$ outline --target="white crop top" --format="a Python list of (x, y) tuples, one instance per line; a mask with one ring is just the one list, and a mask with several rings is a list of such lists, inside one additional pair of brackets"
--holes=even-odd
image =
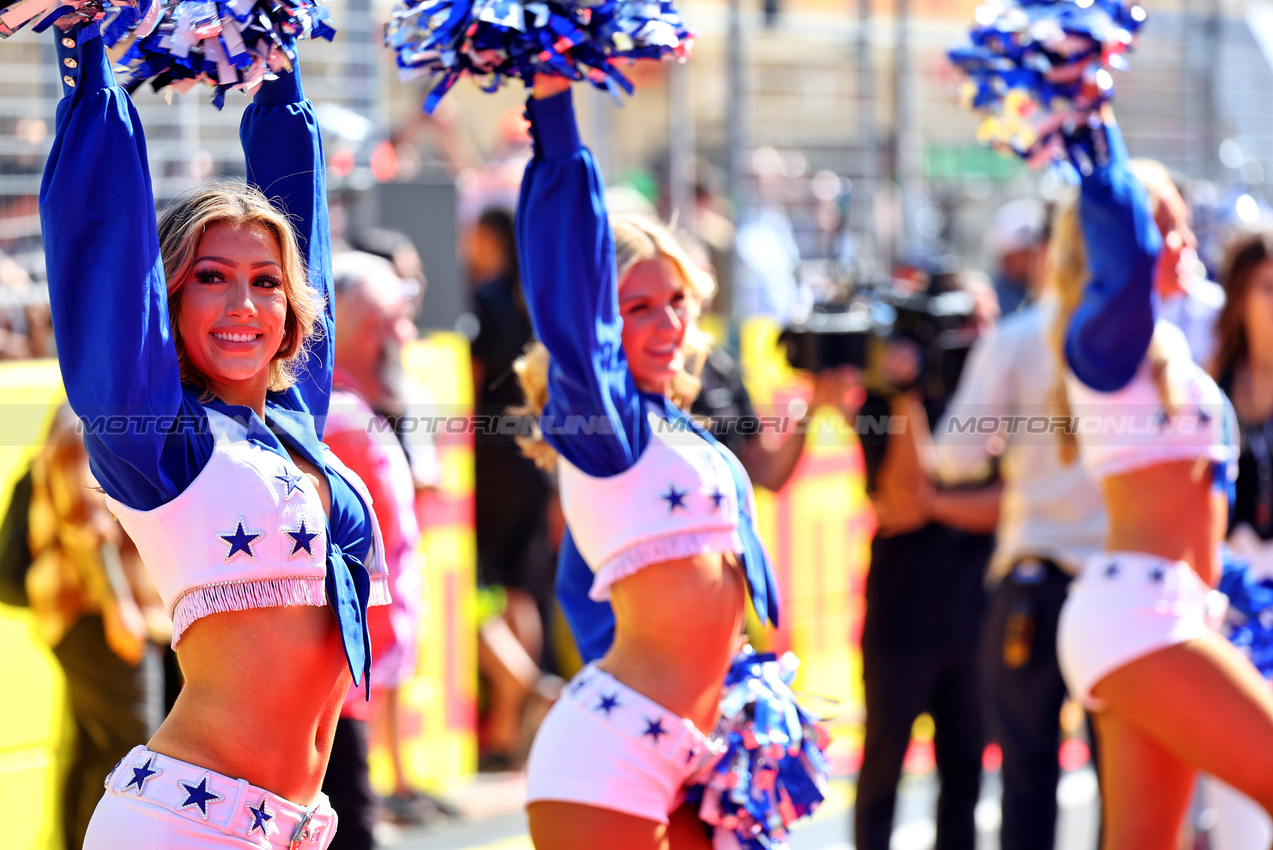
[[(610, 477), (592, 477), (560, 457), (559, 461), (559, 489), (563, 511), (578, 550), (595, 575), (589, 596), (598, 602), (609, 598), (611, 585), (649, 565), (706, 553), (744, 551), (738, 529), (740, 521), (737, 488), (730, 463), (745, 477), (746, 473), (727, 449), (715, 447), (691, 431), (676, 430), (667, 420), (650, 412), (651, 439), (633, 467)], [(750, 515), (755, 516), (754, 503), (748, 506)], [(748, 498), (755, 501), (748, 486)]]
[(1093, 390), (1067, 371), (1066, 384), (1071, 411), (1076, 421), (1083, 463), (1095, 478), (1108, 477), (1155, 464), (1205, 458), (1216, 464), (1233, 465), (1237, 457), (1234, 420), (1230, 403), (1211, 377), (1193, 361), (1186, 338), (1176, 326), (1160, 320), (1154, 330), (1155, 342), (1165, 348), (1167, 381), (1177, 396), (1175, 411), (1169, 416), (1147, 357), (1129, 383), (1114, 393)]
[[(107, 496), (109, 508), (135, 543), (173, 622), (173, 647), (191, 623), (211, 613), (269, 607), (328, 604), (325, 583), (328, 549), (327, 520), (317, 489), (294, 463), (247, 439), (245, 426), (217, 411), (204, 408), (216, 440), (210, 460), (193, 482), (176, 498), (152, 510), (139, 512)], [(370, 605), (389, 604), (383, 542), (369, 494), (362, 481), (324, 446), (324, 461), (350, 483), (372, 513), (373, 543), (367, 566), (370, 577)]]

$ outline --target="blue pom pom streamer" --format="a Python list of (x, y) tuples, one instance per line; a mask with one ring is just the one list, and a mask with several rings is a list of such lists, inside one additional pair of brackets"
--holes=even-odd
[[(732, 834), (735, 844), (744, 850), (783, 850), (790, 825), (813, 812), (825, 798), (830, 767), (824, 752), (828, 737), (816, 718), (803, 709), (790, 689), (799, 663), (790, 652), (779, 658), (771, 653), (757, 653), (748, 646), (734, 659), (725, 681), (721, 706), (722, 717), (714, 736), (727, 747), (705, 770), (690, 799), (701, 799), (700, 819)], [(717, 846), (727, 845), (718, 834)]]
[(1221, 631), (1254, 665), (1265, 678), (1273, 680), (1273, 578), (1255, 576), (1251, 573), (1247, 562), (1232, 555), (1226, 548), (1223, 574), (1218, 589), (1229, 598), (1229, 606)]
[(631, 83), (615, 65), (640, 59), (686, 59), (694, 38), (670, 0), (606, 0), (594, 4), (553, 0), (523, 3), (516, 0), (399, 0), (385, 34), (386, 45), (393, 50), (403, 79), (430, 76), (435, 81), (423, 107), (430, 114), (459, 78), (471, 74), (485, 91), (496, 91), (505, 79), (519, 79), (529, 85), (536, 74), (549, 74), (587, 82), (612, 94), (634, 91)]
[(984, 143), (1022, 157), (1034, 165), (1067, 159), (1084, 174), (1104, 156), (1101, 107), (1114, 97), (1112, 69), (1127, 69), (1126, 56), (1148, 16), (1142, 7), (1126, 0), (991, 0), (976, 11), (977, 25), (970, 31), (970, 44), (948, 52), (951, 62), (968, 75), (960, 96), (967, 107), (985, 117), (977, 135)]
[(119, 60), (117, 76), (121, 85), (131, 92), (148, 81), (156, 91), (165, 87), (184, 92), (201, 82), (215, 88), (213, 103), (220, 109), (227, 91), (235, 89), (250, 91), (269, 75), (292, 67), (299, 39), (322, 37), (330, 40), (334, 34), (327, 9), (314, 0), (82, 0), (49, 10), (49, 0), (27, 0), (22, 6), (30, 13), (34, 4), (45, 4), (35, 15), (18, 22), (5, 17), (15, 6), (0, 14), (0, 34), (7, 35), (38, 17), (34, 30), (41, 31), (54, 24), (63, 30), (83, 21), (102, 20), (101, 35), (108, 47), (128, 45)]

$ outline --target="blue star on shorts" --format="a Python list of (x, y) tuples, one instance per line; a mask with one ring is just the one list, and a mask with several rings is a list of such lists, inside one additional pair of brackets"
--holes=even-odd
[(130, 788), (135, 787), (138, 795), (141, 796), (144, 792), (144, 786), (148, 781), (162, 772), (159, 768), (153, 767), (154, 757), (152, 754), (145, 764), (139, 767), (132, 767), (133, 775), (132, 779), (127, 783), (124, 789), (126, 791)]
[(614, 709), (621, 706), (616, 693), (602, 695), (600, 702), (595, 706), (594, 710), (600, 712), (604, 712), (608, 718)]
[(176, 807), (176, 811), (194, 807), (198, 808), (201, 816), (205, 821), (208, 817), (207, 803), (223, 801), (224, 797), (208, 790), (207, 785), (209, 775), (206, 771), (198, 784), (190, 784), (183, 781), (177, 781), (179, 785), (187, 795), (186, 800)]
[(268, 822), (274, 818), (274, 814), (268, 812), (266, 798), (262, 797), (261, 802), (255, 807), (248, 805), (247, 807), (253, 816), (253, 822), (247, 833), (249, 836), (255, 831), (259, 829), (263, 835), (268, 836)]
[(713, 503), (713, 511), (719, 512), (726, 497), (718, 486), (708, 497)]
[(667, 730), (663, 727), (662, 723), (663, 717), (661, 716), (652, 721), (647, 717), (645, 718), (646, 728), (642, 735), (643, 737), (647, 736), (651, 737), (656, 745), (660, 742), (660, 736), (667, 734)]

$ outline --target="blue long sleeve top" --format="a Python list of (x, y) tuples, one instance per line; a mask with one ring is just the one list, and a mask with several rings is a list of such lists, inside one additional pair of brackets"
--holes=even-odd
[(249, 440), (287, 459), (285, 443), (325, 473), (332, 496), (327, 535), (334, 553), (356, 573), (373, 539), (372, 515), (350, 484), (326, 465), (320, 442), (330, 394), (335, 334), (323, 147), (313, 106), (303, 95), (299, 73), (284, 73), (262, 85), (243, 115), (241, 130), (249, 180), (291, 219), (311, 285), (324, 300), (318, 335), (309, 342), (308, 358), (294, 387), (267, 395), (264, 421), (247, 407), (200, 401), (201, 389), (181, 383), (172, 329), (144, 136), (136, 111), (127, 93), (116, 84), (95, 23), (56, 34), (58, 68), (64, 92), (56, 111), (56, 134), (41, 186), (40, 209), (57, 351), (68, 400), (85, 424), (84, 437), (94, 474), (107, 494), (131, 508), (150, 511), (180, 495), (209, 462), (215, 442), (203, 408), (213, 408), (247, 424)]
[(1149, 347), (1155, 323), (1155, 272), (1162, 241), (1144, 186), (1128, 167), (1129, 156), (1118, 126), (1108, 126), (1110, 161), (1082, 179), (1079, 212), (1091, 276), (1068, 328), (1064, 349), (1067, 363), (1078, 379), (1096, 391), (1113, 392), (1125, 386), (1133, 378)]
[[(535, 333), (549, 351), (548, 400), (540, 421), (546, 440), (570, 463), (592, 477), (620, 474), (634, 465), (650, 441), (649, 409), (679, 426), (691, 428), (713, 446), (719, 443), (661, 395), (642, 394), (636, 387), (622, 345), (615, 248), (604, 200), (604, 186), (597, 164), (580, 139), (569, 91), (553, 97), (531, 100), (528, 107), (536, 152), (523, 177), (516, 223), (522, 284)], [(610, 605), (587, 597), (594, 576), (567, 532), (559, 558), (557, 589), (562, 607), (586, 662), (602, 656), (614, 638), (614, 614)], [(762, 620), (777, 624), (779, 595), (776, 578), (748, 516), (739, 529), (744, 545), (742, 559), (755, 607)], [(744, 479), (735, 478), (738, 490), (750, 486)]]

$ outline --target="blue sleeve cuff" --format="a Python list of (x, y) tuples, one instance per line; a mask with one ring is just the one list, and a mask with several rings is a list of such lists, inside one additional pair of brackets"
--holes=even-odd
[(254, 104), (261, 107), (274, 107), (303, 102), (305, 98), (301, 82), (299, 63), (294, 63), (292, 72), (282, 71), (277, 72), (276, 79), (263, 81), (253, 99)]
[(74, 95), (77, 90), (98, 90), (111, 87), (116, 83), (100, 35), (100, 22), (94, 22), (86, 25), (82, 24), (64, 32), (54, 28), (58, 71), (61, 80), (64, 97)]
[(574, 112), (571, 91), (567, 90), (550, 98), (539, 99), (531, 98), (528, 103), (527, 110), (536, 149), (540, 156), (547, 159), (557, 159), (567, 157), (583, 149)]

